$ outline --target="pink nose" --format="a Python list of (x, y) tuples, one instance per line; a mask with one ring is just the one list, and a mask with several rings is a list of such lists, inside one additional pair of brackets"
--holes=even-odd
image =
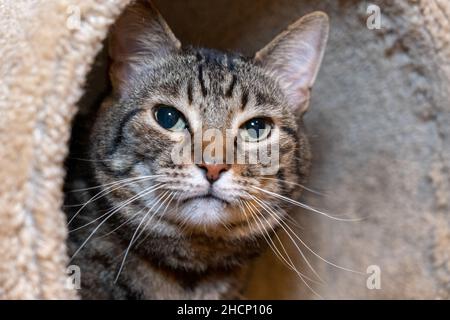
[(216, 181), (220, 178), (221, 173), (229, 170), (230, 166), (226, 164), (208, 164), (202, 163), (197, 166), (206, 171), (206, 177), (210, 183), (212, 183)]

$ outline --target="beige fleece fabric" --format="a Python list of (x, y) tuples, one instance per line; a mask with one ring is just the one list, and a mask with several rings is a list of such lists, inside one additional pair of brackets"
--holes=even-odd
[[(372, 290), (366, 287), (367, 275), (352, 274), (325, 263), (304, 249), (313, 266), (326, 282), (315, 290), (325, 298), (450, 298), (450, 3), (446, 0), (370, 1), (380, 6), (382, 17), (382, 29), (370, 31), (366, 26), (368, 2), (355, 0), (266, 0), (252, 1), (230, 0), (160, 0), (155, 2), (181, 42), (240, 51), (251, 55), (291, 22), (309, 11), (322, 10), (330, 14), (331, 26), (329, 46), (313, 92), (311, 108), (305, 119), (310, 133), (315, 158), (310, 186), (326, 193), (325, 198), (305, 194), (303, 201), (333, 213), (366, 218), (360, 223), (342, 223), (327, 220), (302, 211), (296, 215), (302, 227), (297, 233), (315, 252), (339, 265), (365, 272), (369, 265), (378, 265), (381, 270), (381, 290)], [(0, 299), (77, 299), (76, 292), (67, 289), (65, 240), (67, 235), (62, 206), (63, 161), (66, 156), (72, 118), (77, 110), (77, 102), (85, 93), (85, 78), (111, 24), (128, 2), (124, 0), (5, 0), (0, 2)], [(247, 295), (254, 298), (318, 298), (269, 252), (256, 262)], [(288, 250), (303, 271), (309, 270), (289, 239), (282, 235)], [(87, 84), (90, 95), (95, 95), (96, 82)]]

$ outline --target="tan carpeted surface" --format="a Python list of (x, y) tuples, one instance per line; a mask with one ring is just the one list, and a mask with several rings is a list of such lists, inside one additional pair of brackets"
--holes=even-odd
[[(83, 93), (84, 79), (109, 27), (127, 1), (82, 1), (44, 1), (10, 0), (0, 2), (0, 178), (0, 299), (46, 299), (75, 298), (75, 292), (66, 290), (66, 258), (65, 241), (66, 235), (65, 218), (61, 210), (62, 200), (62, 186), (64, 177), (63, 162), (67, 154), (67, 143), (71, 127), (71, 120), (76, 110), (75, 104)], [(72, 13), (70, 5), (78, 4), (82, 14), (81, 24), (75, 29), (67, 27), (68, 19)]]

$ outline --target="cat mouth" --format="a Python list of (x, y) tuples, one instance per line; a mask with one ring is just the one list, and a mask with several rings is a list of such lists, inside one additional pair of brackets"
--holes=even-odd
[(184, 203), (195, 200), (214, 200), (219, 201), (228, 206), (229, 202), (212, 194), (204, 194), (206, 195), (194, 196), (183, 200), (182, 203)]

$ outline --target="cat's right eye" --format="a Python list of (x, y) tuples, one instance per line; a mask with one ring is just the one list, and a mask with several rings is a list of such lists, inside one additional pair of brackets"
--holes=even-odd
[(182, 113), (175, 108), (170, 106), (164, 105), (158, 105), (155, 110), (155, 118), (159, 125), (165, 129), (172, 131), (182, 131), (187, 128), (187, 123)]

